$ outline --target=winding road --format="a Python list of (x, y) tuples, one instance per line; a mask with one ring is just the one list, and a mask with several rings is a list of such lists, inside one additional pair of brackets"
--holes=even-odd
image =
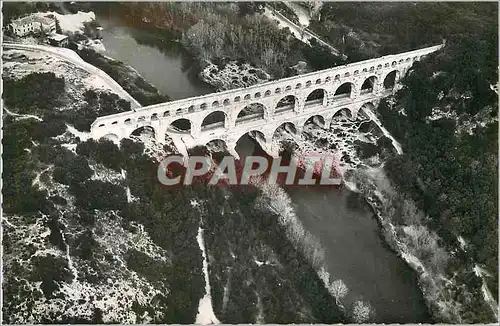
[(340, 51), (321, 39), (318, 35), (305, 27), (298, 25), (291, 21), (279, 12), (269, 7), (264, 7), (264, 15), (270, 19), (278, 21), (278, 26), (283, 25), (283, 27), (288, 27), (294, 36), (301, 41), (305, 43), (310, 45), (310, 40), (313, 39), (323, 46), (327, 47), (333, 54), (347, 58), (347, 57), (340, 52)]

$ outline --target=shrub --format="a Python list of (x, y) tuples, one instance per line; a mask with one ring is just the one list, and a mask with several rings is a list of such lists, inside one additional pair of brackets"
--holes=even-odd
[(68, 185), (73, 185), (71, 184), (82, 182), (88, 179), (93, 175), (93, 171), (90, 167), (87, 160), (83, 157), (73, 156), (62, 165), (55, 168), (53, 174), (54, 180), (60, 183)]
[(30, 134), (33, 139), (39, 141), (43, 141), (51, 137), (55, 137), (62, 134), (66, 131), (66, 125), (63, 120), (53, 119), (47, 121), (43, 121), (34, 125), (32, 132)]
[(110, 183), (97, 180), (90, 180), (83, 183), (72, 186), (71, 190), (76, 198), (76, 205), (84, 209), (89, 210), (97, 209), (100, 210), (105, 210), (122, 209), (127, 204), (127, 200), (124, 188), (121, 186)]
[(21, 113), (36, 113), (37, 110), (50, 110), (62, 104), (63, 95), (65, 92), (65, 83), (64, 78), (56, 77), (54, 73), (32, 73), (18, 80), (8, 79), (4, 79), (4, 89), (3, 96), (6, 106), (17, 109)]
[(122, 155), (127, 158), (130, 157), (138, 155), (142, 155), (144, 151), (144, 144), (141, 142), (136, 142), (130, 139), (125, 138), (121, 140), (121, 142), (120, 147), (123, 154)]
[(67, 245), (64, 241), (62, 234), (61, 228), (62, 226), (59, 221), (57, 215), (51, 215), (46, 223), (49, 228), (51, 232), (49, 236), (49, 240), (51, 244), (57, 247), (62, 251), (66, 250)]
[(92, 231), (89, 228), (75, 238), (75, 245), (77, 249), (78, 254), (77, 255), (82, 258), (88, 260), (92, 258), (93, 257), (93, 253), (98, 245), (97, 241), (94, 238)]
[(50, 255), (48, 256), (33, 256), (32, 262), (34, 267), (30, 279), (35, 282), (40, 281), (42, 282), (41, 288), (47, 298), (52, 298), (54, 293), (58, 288), (57, 282), (70, 282), (74, 276), (69, 269), (66, 260), (61, 257), (55, 257)]
[(105, 166), (116, 171), (120, 171), (123, 164), (122, 159), (122, 153), (116, 144), (109, 140), (103, 139), (97, 141), (90, 139), (85, 142), (79, 143), (76, 150), (77, 154), (85, 156), (99, 163), (101, 163)]

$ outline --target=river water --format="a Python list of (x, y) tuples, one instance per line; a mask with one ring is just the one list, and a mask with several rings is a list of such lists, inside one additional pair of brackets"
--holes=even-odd
[(327, 192), (300, 187), (286, 189), (294, 204), (296, 213), (307, 230), (319, 239), (326, 252), (328, 271), (332, 274), (330, 279), (342, 279), (349, 290), (344, 300), (344, 305), (348, 306), (358, 299), (369, 302), (375, 310), (375, 322), (393, 323), (422, 322), (428, 321), (425, 305), (414, 274), (411, 269), (392, 252), (386, 246), (380, 236), (380, 229), (369, 207), (361, 202), (357, 195), (344, 188)]
[(116, 60), (121, 61), (135, 68), (144, 78), (155, 86), (162, 94), (167, 95), (173, 100), (202, 95), (214, 92), (213, 87), (197, 79), (195, 69), (192, 68), (193, 63), (179, 44), (173, 40), (166, 44), (160, 40), (161, 35), (152, 31), (147, 31), (125, 26), (120, 19), (109, 15), (97, 14), (97, 21), (103, 28), (101, 35), (106, 50), (104, 54)]
[[(294, 203), (296, 213), (307, 230), (318, 239), (325, 250), (328, 270), (333, 279), (342, 279), (349, 290), (344, 302), (348, 305), (358, 299), (366, 301), (375, 308), (376, 316), (374, 322), (397, 323), (423, 323), (431, 321), (418, 286), (415, 273), (385, 245), (380, 235), (380, 229), (369, 206), (345, 188), (334, 191), (320, 191), (302, 187), (285, 188)], [(163, 93), (174, 99), (179, 99), (213, 92), (212, 88), (196, 79), (189, 67), (192, 63), (186, 53), (175, 44), (148, 45), (136, 39), (154, 39), (158, 35), (145, 35), (149, 32), (124, 26), (121, 21), (97, 14), (98, 22), (105, 28), (101, 33), (106, 50), (106, 55), (129, 64)], [(248, 137), (239, 143), (237, 150), (243, 155), (251, 153), (259, 149), (257, 144)]]

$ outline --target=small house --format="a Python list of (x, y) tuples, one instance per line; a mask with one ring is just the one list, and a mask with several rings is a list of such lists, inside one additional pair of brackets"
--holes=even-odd
[(54, 33), (48, 36), (48, 38), (49, 43), (53, 46), (64, 47), (68, 46), (68, 36), (60, 34)]

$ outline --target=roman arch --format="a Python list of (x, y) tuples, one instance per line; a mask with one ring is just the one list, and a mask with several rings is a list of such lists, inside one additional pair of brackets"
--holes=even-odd
[(154, 137), (158, 142), (164, 143), (166, 134), (173, 138), (179, 139), (189, 148), (206, 144), (215, 140), (224, 141), (229, 149), (233, 149), (240, 136), (252, 131), (258, 131), (262, 136), (260, 140), (263, 147), (271, 146), (273, 135), (277, 128), (286, 122), (293, 124), (299, 133), (303, 127), (304, 123), (314, 116), (321, 120), (325, 128), (329, 128), (332, 120), (341, 113), (353, 118), (357, 116), (359, 109), (367, 103), (376, 104), (382, 98), (392, 93), (395, 85), (406, 73), (415, 62), (445, 46), (438, 45), (395, 55), (390, 55), (314, 72), (273, 81), (244, 88), (231, 90), (143, 107), (130, 111), (97, 118), (91, 126), (91, 138), (98, 139), (104, 137), (116, 140), (128, 137), (137, 129), (147, 127), (154, 131)]

